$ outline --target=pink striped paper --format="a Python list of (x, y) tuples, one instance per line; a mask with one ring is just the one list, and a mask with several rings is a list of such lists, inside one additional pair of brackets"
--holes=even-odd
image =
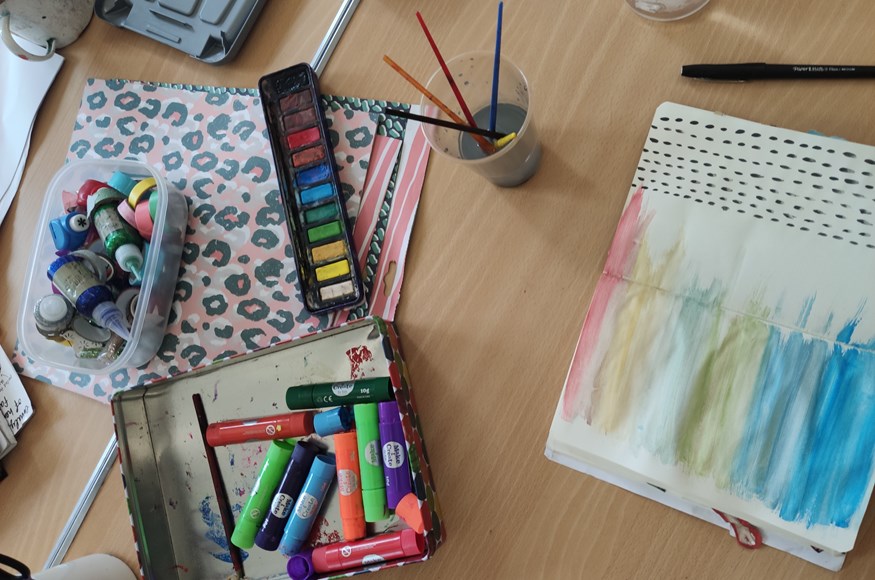
[[(401, 140), (378, 135), (374, 139), (371, 161), (365, 182), (361, 203), (361, 213), (355, 224), (353, 232), (354, 246), (357, 252), (357, 259), (360, 271), (364, 271), (367, 259), (369, 246), (379, 221), (379, 209), (382, 205), (386, 195), (389, 184), (401, 147)], [(347, 322), (351, 310), (344, 310), (338, 313), (336, 324)]]
[[(393, 320), (400, 295), (400, 289), (404, 273), (404, 262), (425, 176), (430, 149), (418, 122), (408, 121), (406, 131), (407, 135), (413, 135), (413, 139), (406, 140), (402, 148), (397, 191), (392, 207), (382, 251), (376, 273), (370, 306), (371, 314), (383, 317), (388, 320)], [(397, 268), (390, 287), (386, 288), (386, 276), (393, 262)]]

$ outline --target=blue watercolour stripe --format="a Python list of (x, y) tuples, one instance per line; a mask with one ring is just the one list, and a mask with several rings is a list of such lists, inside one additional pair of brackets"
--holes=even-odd
[(875, 444), (875, 355), (868, 344), (862, 349), (850, 345), (852, 333), (858, 321), (854, 320), (845, 325), (833, 344), (797, 331), (787, 332), (771, 327), (742, 441), (735, 455), (731, 480), (732, 491), (742, 497), (759, 499), (787, 521), (804, 522), (807, 526), (824, 525), (848, 528), (860, 510), (872, 475)]

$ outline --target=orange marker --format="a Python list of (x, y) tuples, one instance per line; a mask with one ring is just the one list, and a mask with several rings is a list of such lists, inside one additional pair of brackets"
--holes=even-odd
[(338, 485), (338, 489), (340, 493), (340, 510), (344, 540), (349, 541), (360, 539), (366, 537), (366, 526), (362, 496), (357, 437), (356, 430), (334, 435)]

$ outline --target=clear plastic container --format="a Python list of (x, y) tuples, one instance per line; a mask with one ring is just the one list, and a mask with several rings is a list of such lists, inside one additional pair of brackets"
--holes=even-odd
[[(183, 196), (167, 184), (166, 179), (150, 166), (133, 160), (80, 160), (68, 163), (56, 173), (47, 189), (25, 279), (17, 325), (18, 337), (24, 352), (38, 362), (64, 370), (95, 374), (108, 374), (120, 369), (141, 366), (154, 357), (162, 343), (176, 287), (188, 216), (187, 204)], [(49, 226), (51, 220), (65, 214), (62, 199), (62, 191), (75, 192), (87, 179), (108, 180), (114, 171), (121, 171), (137, 178), (155, 177), (158, 201), (151, 244), (145, 263), (138, 301), (131, 327), (131, 339), (115, 361), (77, 358), (71, 347), (48, 339), (37, 331), (33, 317), (34, 308), (39, 298), (52, 293), (52, 284), (46, 273), (49, 266), (57, 257)]]

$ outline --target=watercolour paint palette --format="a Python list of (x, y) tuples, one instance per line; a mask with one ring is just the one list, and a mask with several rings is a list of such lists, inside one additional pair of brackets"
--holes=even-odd
[[(137, 387), (114, 395), (112, 405), (127, 499), (144, 579), (188, 578), (193, 573), (202, 578), (228, 578), (234, 573), (192, 400), (194, 392), (201, 395), (209, 422), (284, 413), (286, 389), (291, 386), (389, 376), (400, 411), (413, 485), (425, 523), (426, 550), (423, 555), (345, 571), (338, 574), (361, 573), (430, 559), (445, 536), (417, 409), (394, 326), (377, 318), (366, 318), (341, 327), (316, 333), (295, 341), (236, 358), (153, 385)], [(239, 516), (270, 444), (264, 441), (214, 447), (235, 520)], [(336, 481), (331, 486), (308, 541), (311, 546), (341, 542), (341, 521)], [(286, 578), (287, 557), (255, 547), (242, 553), (246, 579)], [(407, 528), (396, 515), (367, 527), (369, 536)], [(333, 437), (309, 436), (333, 452)]]
[(363, 292), (352, 240), (352, 231), (343, 199), (341, 185), (324, 114), (320, 105), (320, 94), (317, 76), (310, 66), (305, 63), (262, 77), (258, 83), (288, 225), (293, 238), (298, 276), (307, 310), (316, 314), (351, 306), (361, 301)]
[(828, 568), (838, 569), (855, 542), (872, 491), (875, 441), (875, 299), (875, 148), (826, 137), (776, 128), (667, 102), (656, 111), (606, 263), (590, 305), (547, 441), (547, 457), (714, 523), (722, 522), (711, 509), (745, 520), (762, 531), (764, 542)]

